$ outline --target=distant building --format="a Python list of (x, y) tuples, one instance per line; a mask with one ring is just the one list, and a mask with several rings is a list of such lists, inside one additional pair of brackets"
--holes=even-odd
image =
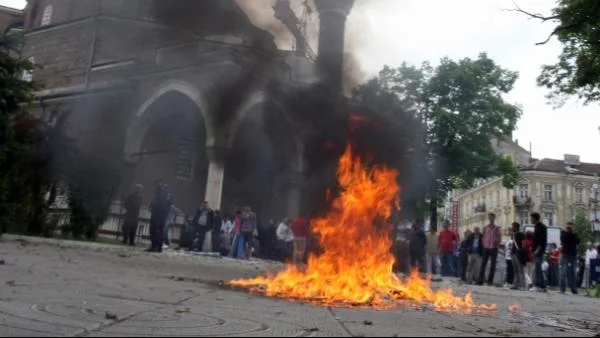
[(487, 215), (494, 212), (497, 216), (497, 224), (501, 226), (504, 234), (509, 235), (511, 222), (517, 221), (522, 224), (530, 224), (529, 215), (533, 212), (539, 212), (544, 223), (551, 226), (562, 226), (567, 222), (574, 219), (578, 212), (583, 212), (593, 219), (598, 218), (598, 173), (600, 173), (600, 164), (579, 162), (579, 156), (573, 155), (565, 155), (563, 160), (550, 159), (526, 160), (528, 152), (522, 148), (515, 142), (504, 141), (496, 147), (498, 153), (513, 158), (519, 167), (520, 173), (518, 185), (512, 189), (508, 189), (503, 186), (501, 176), (477, 182), (476, 187), (468, 190), (458, 190), (450, 193), (446, 205), (445, 212), (447, 218), (452, 219), (452, 202), (458, 202), (459, 215), (458, 220), (459, 232), (479, 226), (484, 226), (487, 222)]

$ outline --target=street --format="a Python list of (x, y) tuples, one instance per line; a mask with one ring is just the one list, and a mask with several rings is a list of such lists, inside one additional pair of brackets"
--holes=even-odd
[[(498, 312), (491, 315), (467, 315), (438, 313), (431, 310), (402, 308), (386, 311), (355, 309), (323, 308), (247, 294), (220, 287), (220, 281), (255, 275), (280, 266), (258, 262), (242, 262), (226, 259), (168, 254), (150, 255), (117, 247), (93, 245), (60, 246), (26, 239), (17, 241), (7, 236), (0, 245), (0, 336), (209, 336), (377, 336), (390, 337), (413, 336), (593, 336), (600, 331), (597, 299), (549, 293), (510, 292), (500, 288), (478, 287), (473, 288), (473, 299), (479, 303), (498, 303)], [(446, 281), (433, 287), (452, 287), (461, 295), (467, 289)], [(523, 309), (513, 314), (506, 309), (517, 300)]]

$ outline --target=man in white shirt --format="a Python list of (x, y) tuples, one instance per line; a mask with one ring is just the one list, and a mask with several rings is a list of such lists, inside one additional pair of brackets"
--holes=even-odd
[(588, 242), (585, 257), (584, 281), (584, 286), (586, 289), (590, 287), (591, 270), (591, 264), (592, 260), (596, 260), (597, 258), (597, 251), (594, 247), (592, 242)]
[(291, 226), (291, 219), (284, 219), (278, 226), (276, 232), (278, 252), (281, 260), (286, 260), (290, 258), (293, 250), (293, 245), (294, 237), (293, 232)]

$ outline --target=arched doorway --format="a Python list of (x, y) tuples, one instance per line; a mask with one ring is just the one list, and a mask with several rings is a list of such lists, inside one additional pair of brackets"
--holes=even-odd
[(176, 90), (164, 92), (147, 107), (142, 115), (151, 117), (140, 125), (145, 131), (143, 136), (139, 138), (137, 152), (128, 149), (130, 159), (136, 163), (133, 175), (133, 183), (138, 183), (144, 186), (144, 195), (146, 203), (150, 202), (153, 197), (155, 182), (160, 179), (169, 186), (173, 195), (174, 205), (184, 213), (192, 215), (204, 198), (208, 165), (205, 148), (206, 140), (206, 126), (199, 107), (190, 97)]
[(270, 219), (280, 219), (284, 217), (297, 215), (288, 215), (289, 195), (291, 181), (296, 173), (300, 170), (300, 150), (297, 137), (292, 125), (281, 108), (273, 104), (265, 102), (253, 105), (242, 117), (233, 140), (231, 152), (227, 159), (224, 184), (223, 212), (231, 214), (249, 204), (256, 212), (262, 225)]

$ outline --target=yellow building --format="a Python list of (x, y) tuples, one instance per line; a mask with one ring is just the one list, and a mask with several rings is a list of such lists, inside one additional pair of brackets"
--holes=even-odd
[(597, 218), (598, 192), (598, 173), (600, 173), (600, 164), (580, 162), (578, 156), (566, 154), (563, 160), (546, 159), (538, 160), (531, 160), (529, 164), (525, 166), (520, 163), (520, 172), (519, 183), (513, 190), (502, 187), (502, 178), (495, 178), (479, 182), (475, 188), (464, 191), (454, 191), (450, 196), (452, 200), (459, 202), (459, 229), (461, 233), (467, 229), (472, 229), (476, 226), (484, 226), (487, 221), (487, 214), (494, 212), (497, 216), (497, 224), (501, 226), (505, 235), (509, 234), (510, 224), (515, 221), (524, 224), (530, 224), (529, 215), (533, 212), (539, 212), (545, 225), (560, 226), (573, 219), (578, 212), (584, 212), (591, 217)]

